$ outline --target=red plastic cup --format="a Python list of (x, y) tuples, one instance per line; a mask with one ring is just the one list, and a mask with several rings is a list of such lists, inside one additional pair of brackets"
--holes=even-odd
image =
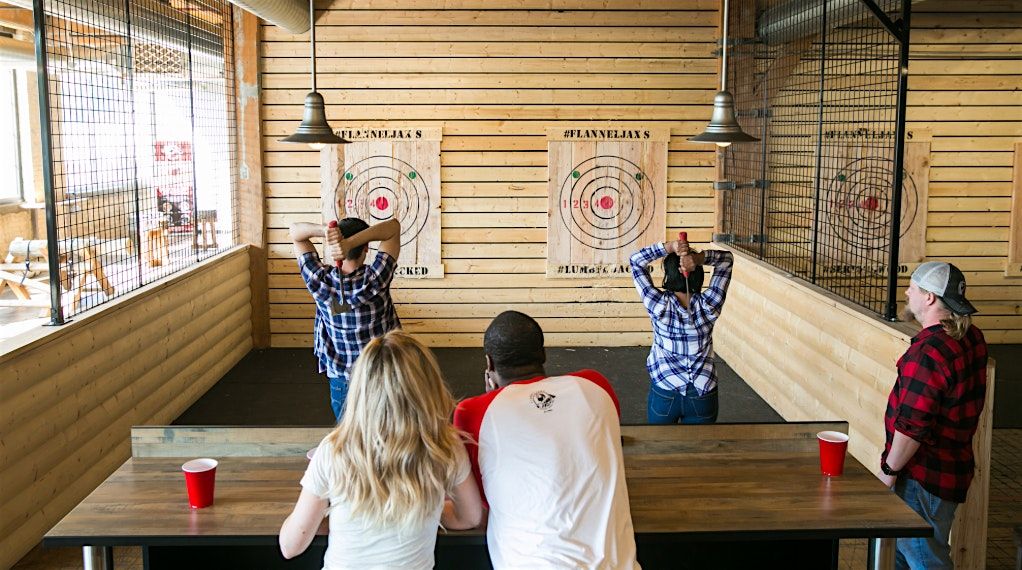
[(186, 462), (181, 466), (184, 472), (190, 508), (196, 509), (206, 507), (213, 504), (216, 468), (218, 464), (218, 460), (207, 458), (201, 458)]
[(825, 475), (832, 476), (839, 476), (843, 474), (843, 471), (849, 436), (843, 433), (834, 431), (822, 431), (817, 434), (819, 443), (821, 472)]

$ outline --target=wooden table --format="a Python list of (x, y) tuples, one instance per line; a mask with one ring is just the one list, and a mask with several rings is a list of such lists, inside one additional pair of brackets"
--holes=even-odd
[[(623, 426), (622, 434), (632, 515), (643, 568), (675, 567), (747, 567), (751, 560), (764, 567), (780, 563), (789, 568), (837, 567), (837, 539), (926, 536), (931, 528), (849, 455), (843, 477), (821, 476), (815, 434), (823, 429), (847, 430), (843, 422), (769, 424), (721, 424), (701, 426)], [(307, 464), (305, 451), (316, 444), (329, 428), (150, 427), (133, 429), (133, 456), (43, 538), (46, 546), (86, 545), (87, 563), (113, 545), (143, 545), (147, 567), (195, 566), (196, 550), (209, 561), (215, 552), (227, 552), (224, 558), (240, 565), (247, 552), (260, 568), (273, 567), (278, 529), (299, 495), (299, 480)], [(219, 457), (214, 506), (200, 510), (188, 509), (180, 466), (184, 459), (202, 456)], [(466, 567), (464, 561), (485, 553), (485, 532), (477, 530), (439, 534), (437, 553), (438, 566)], [(306, 561), (278, 566), (319, 568), (327, 530), (324, 524)]]

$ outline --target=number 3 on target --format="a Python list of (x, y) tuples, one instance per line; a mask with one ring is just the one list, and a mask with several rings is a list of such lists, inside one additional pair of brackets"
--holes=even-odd
[[(589, 209), (590, 207), (590, 201), (586, 200), (580, 200), (576, 199), (571, 201), (571, 207), (573, 209)], [(562, 202), (562, 208), (569, 208), (569, 202), (566, 198)]]

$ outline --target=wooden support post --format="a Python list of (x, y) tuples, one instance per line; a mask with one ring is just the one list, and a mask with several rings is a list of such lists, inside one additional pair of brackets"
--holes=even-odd
[(1022, 142), (1016, 142), (1014, 146), (1012, 190), (1012, 202), (1010, 222), (1008, 254), (1005, 275), (1011, 277), (1022, 277)]
[(262, 133), (260, 113), (259, 52), (260, 34), (258, 17), (235, 6), (233, 15), (235, 20), (234, 51), (236, 91), (237, 147), (238, 162), (239, 240), (250, 245), (250, 255), (252, 339), (255, 348), (267, 348), (270, 344), (267, 256), (267, 244), (264, 220), (264, 194), (262, 164)]

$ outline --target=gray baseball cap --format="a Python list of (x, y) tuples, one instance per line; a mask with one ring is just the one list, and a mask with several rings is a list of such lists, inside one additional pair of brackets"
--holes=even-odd
[(919, 288), (932, 293), (940, 297), (951, 311), (960, 315), (970, 315), (977, 312), (976, 308), (965, 298), (966, 286), (965, 279), (961, 271), (954, 265), (946, 262), (931, 261), (920, 264), (911, 277), (911, 282), (915, 283)]

